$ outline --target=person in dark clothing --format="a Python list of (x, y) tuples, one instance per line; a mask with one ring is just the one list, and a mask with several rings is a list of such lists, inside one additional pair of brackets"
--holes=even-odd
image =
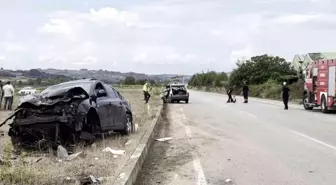
[(246, 83), (247, 82), (244, 82), (243, 91), (244, 103), (248, 103), (248, 95), (249, 89)]
[(284, 106), (285, 111), (286, 110), (288, 110), (288, 106), (289, 96), (290, 90), (287, 86), (286, 82), (283, 82), (282, 93), (282, 97), (285, 108)]
[(228, 96), (228, 97), (227, 103), (231, 103), (231, 102), (235, 103), (236, 101), (235, 99), (234, 101), (232, 97), (233, 87), (230, 87), (227, 92)]
[(3, 84), (1, 80), (0, 81), (0, 109), (2, 106), (2, 102), (4, 94), (3, 88)]

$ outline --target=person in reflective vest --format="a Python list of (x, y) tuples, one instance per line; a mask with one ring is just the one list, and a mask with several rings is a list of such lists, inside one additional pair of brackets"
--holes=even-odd
[(149, 93), (150, 89), (150, 86), (148, 80), (146, 80), (145, 84), (143, 86), (144, 100), (146, 104), (147, 104), (151, 96)]

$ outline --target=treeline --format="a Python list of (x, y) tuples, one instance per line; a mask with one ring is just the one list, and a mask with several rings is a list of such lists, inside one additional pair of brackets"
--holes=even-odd
[[(124, 80), (120, 82), (121, 84), (126, 85), (144, 85), (146, 81), (145, 79), (135, 79), (135, 77), (131, 76), (126, 76)], [(151, 79), (149, 80), (150, 84), (154, 85), (158, 83), (154, 80)]]
[(40, 78), (33, 79), (35, 78), (29, 78), (31, 79), (19, 80), (12, 80), (11, 83), (18, 87), (25, 86), (49, 86), (64, 82), (71, 80), (73, 79), (67, 78), (48, 78), (44, 79)]
[(210, 72), (205, 72), (194, 74), (191, 78), (188, 84), (190, 86), (195, 87), (199, 87), (203, 86), (208, 87), (210, 86), (215, 87), (224, 87), (225, 84), (227, 84), (228, 78), (227, 74), (224, 72), (218, 73), (214, 71), (208, 71)]
[(278, 56), (270, 56), (265, 54), (265, 55), (254, 56), (247, 60), (243, 60), (237, 61), (235, 68), (230, 74), (228, 79), (225, 73), (208, 72), (206, 73), (199, 73), (194, 75), (189, 83), (189, 86), (198, 88), (207, 87), (207, 90), (211, 90), (211, 88), (224, 87), (235, 87), (235, 93), (241, 94), (241, 88), (244, 82), (248, 84), (250, 88), (250, 94), (257, 97), (277, 99), (280, 98), (281, 88), (281, 84), (285, 81), (289, 84), (292, 91), (293, 98), (299, 98), (301, 94), (300, 94), (303, 87), (302, 80), (299, 79), (298, 72), (292, 67), (290, 63), (283, 58)]

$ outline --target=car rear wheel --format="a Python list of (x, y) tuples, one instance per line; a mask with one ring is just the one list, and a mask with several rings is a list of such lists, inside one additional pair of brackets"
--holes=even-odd
[(184, 102), (187, 103), (189, 102), (189, 99), (188, 99)]
[(128, 135), (134, 131), (133, 125), (133, 121), (131, 116), (128, 112), (125, 117), (124, 129), (122, 130), (122, 134), (127, 135)]

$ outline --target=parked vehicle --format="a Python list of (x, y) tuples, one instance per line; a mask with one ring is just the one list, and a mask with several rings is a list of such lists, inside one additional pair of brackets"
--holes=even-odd
[(336, 110), (336, 104), (335, 106), (336, 98), (335, 80), (336, 78), (336, 59), (331, 60), (323, 60), (315, 61), (310, 64), (306, 70), (306, 74), (304, 86), (304, 92), (303, 105), (306, 110), (311, 110), (315, 107), (321, 107), (321, 112), (326, 113), (332, 110)]
[(189, 93), (187, 90), (186, 86), (183, 84), (170, 84), (166, 86), (166, 88), (161, 95), (161, 97), (164, 103), (175, 103), (175, 102), (179, 103), (181, 101), (185, 101), (183, 102), (188, 103), (189, 101)]
[(29, 95), (20, 104), (13, 115), (8, 118), (14, 117), (13, 121), (10, 125), (9, 135), (11, 136), (13, 143), (20, 144), (35, 143), (41, 140), (46, 140), (65, 145), (76, 142), (80, 139), (93, 141), (95, 136), (105, 132), (111, 131), (120, 132), (123, 134), (129, 134), (134, 130), (133, 125), (133, 116), (130, 103), (114, 88), (100, 81), (92, 79), (79, 80), (71, 81), (51, 86), (44, 90), (39, 94)]
[(31, 87), (25, 87), (21, 89), (18, 93), (21, 95), (35, 94), (37, 91), (35, 88)]

